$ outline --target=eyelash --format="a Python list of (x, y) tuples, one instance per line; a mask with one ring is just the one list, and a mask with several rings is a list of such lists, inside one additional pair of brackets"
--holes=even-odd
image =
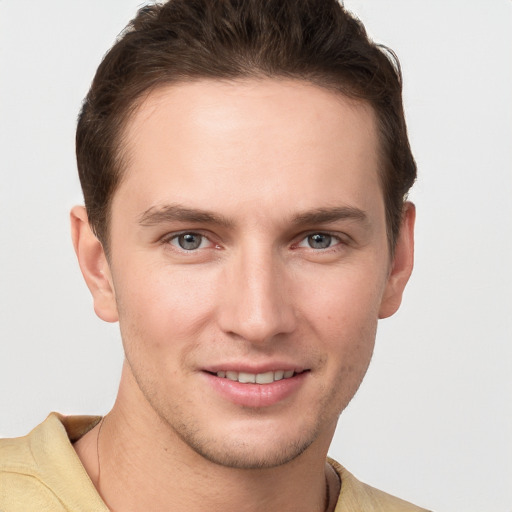
[[(310, 245), (307, 247), (316, 251), (326, 251), (330, 249), (334, 249), (336, 246), (344, 244), (342, 238), (338, 235), (333, 234), (328, 232), (319, 231), (317, 232), (311, 232), (307, 234), (302, 237), (298, 244), (295, 244), (295, 247), (306, 247), (300, 244), (307, 243), (311, 243), (311, 239), (316, 236), (328, 238), (329, 244), (327, 247), (323, 247), (315, 248)], [(330, 242), (334, 242), (331, 246)]]
[[(220, 246), (213, 244), (209, 237), (202, 233), (193, 231), (181, 231), (183, 232), (169, 234), (162, 238), (161, 241), (163, 244), (172, 245), (177, 250), (186, 253), (191, 253), (195, 252), (200, 249), (205, 247), (201, 247), (206, 240), (216, 248)], [(201, 239), (199, 246), (195, 248), (186, 249), (186, 248), (175, 245), (171, 242), (175, 241), (179, 242), (180, 237), (184, 237), (189, 236), (200, 237)]]
[[(202, 233), (193, 231), (181, 231), (183, 232), (169, 234), (161, 239), (162, 244), (172, 245), (175, 249), (184, 253), (192, 253), (196, 252), (200, 249), (204, 249), (207, 247), (201, 247), (205, 241), (209, 242), (216, 249), (220, 248), (220, 246), (213, 243), (208, 236)], [(324, 252), (335, 248), (340, 245), (345, 245), (346, 242), (338, 235), (327, 232), (320, 231), (316, 231), (301, 235), (301, 239), (297, 243), (293, 244), (292, 248), (295, 249), (303, 247), (307, 249), (311, 249), (317, 252)], [(184, 237), (186, 236), (200, 237), (201, 239), (198, 246), (187, 249), (179, 244), (180, 237)], [(324, 237), (328, 239), (329, 245), (326, 247), (310, 247), (311, 239), (316, 236)], [(176, 241), (179, 247), (171, 242)], [(308, 246), (300, 245), (304, 243), (308, 244)]]

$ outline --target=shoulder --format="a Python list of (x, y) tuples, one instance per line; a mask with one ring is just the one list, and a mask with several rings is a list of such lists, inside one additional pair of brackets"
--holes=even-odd
[(72, 493), (78, 490), (94, 496), (90, 481), (72, 447), (73, 436), (79, 433), (78, 427), (86, 430), (97, 423), (97, 418), (73, 417), (69, 420), (53, 412), (45, 421), (25, 436), (11, 439), (0, 439), (0, 511), (5, 512), (26, 512), (30, 510), (58, 512), (72, 510), (83, 510), (79, 507), (69, 508), (68, 502), (76, 500)]
[(7, 512), (14, 512), (30, 510), (55, 511), (61, 511), (62, 509), (57, 498), (45, 484), (40, 471), (33, 451), (35, 439), (32, 433), (25, 436), (11, 439), (0, 439), (0, 510)]
[(360, 481), (342, 466), (331, 458), (328, 461), (336, 471), (341, 481), (341, 488), (335, 512), (428, 512), (427, 510), (368, 485)]
[(0, 473), (31, 471), (34, 467), (34, 459), (30, 450), (30, 444), (27, 436), (9, 439), (0, 439)]

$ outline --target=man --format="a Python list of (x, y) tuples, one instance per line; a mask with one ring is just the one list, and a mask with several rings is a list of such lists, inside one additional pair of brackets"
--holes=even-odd
[(397, 310), (413, 264), (414, 207), (405, 198), (415, 178), (415, 166), (406, 136), (398, 63), (368, 40), (362, 26), (333, 1), (173, 0), (163, 5), (143, 8), (101, 63), (82, 109), (77, 128), (77, 162), (86, 205), (70, 212), (74, 246), (98, 316), (108, 322), (119, 321), (126, 356), (117, 401), (105, 418), (51, 416), (28, 436), (0, 444), (0, 511), (63, 510), (182, 511), (211, 510), (364, 511), (421, 509), (363, 484), (326, 454), (339, 416), (356, 392), (371, 359), (378, 319), (390, 316)]

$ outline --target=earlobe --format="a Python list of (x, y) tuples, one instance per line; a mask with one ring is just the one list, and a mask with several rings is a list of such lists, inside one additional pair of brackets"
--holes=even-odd
[(117, 308), (115, 298), (115, 292), (108, 262), (102, 245), (90, 228), (86, 211), (83, 206), (75, 206), (70, 213), (72, 240), (82, 274), (93, 297), (94, 309), (98, 317), (107, 322), (114, 322), (118, 320)]
[(401, 228), (396, 245), (394, 255), (390, 272), (381, 304), (379, 312), (379, 318), (383, 319), (393, 315), (398, 309), (401, 303), (403, 292), (411, 274), (413, 268), (414, 258), (414, 237), (415, 207), (413, 203), (407, 202), (404, 206)]

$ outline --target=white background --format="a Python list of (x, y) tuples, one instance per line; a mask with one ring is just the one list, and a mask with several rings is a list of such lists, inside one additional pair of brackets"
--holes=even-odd
[[(416, 268), (399, 314), (381, 323), (373, 362), (358, 395), (342, 417), (330, 452), (358, 477), (378, 487), (439, 512), (512, 512), (512, 2), (508, 0), (350, 0), (345, 3), (363, 20), (373, 38), (394, 48), (402, 61), (405, 83), (405, 100), (411, 140), (419, 168), (419, 179), (412, 196), (418, 207)], [(74, 159), (74, 132), (76, 115), (99, 60), (137, 8), (139, 0), (38, 1), (0, 0), (0, 435), (12, 436), (26, 433), (53, 409), (68, 413), (106, 413), (114, 401), (122, 356), (117, 328), (95, 318), (89, 296), (75, 261), (69, 237), (68, 209), (81, 200)]]

